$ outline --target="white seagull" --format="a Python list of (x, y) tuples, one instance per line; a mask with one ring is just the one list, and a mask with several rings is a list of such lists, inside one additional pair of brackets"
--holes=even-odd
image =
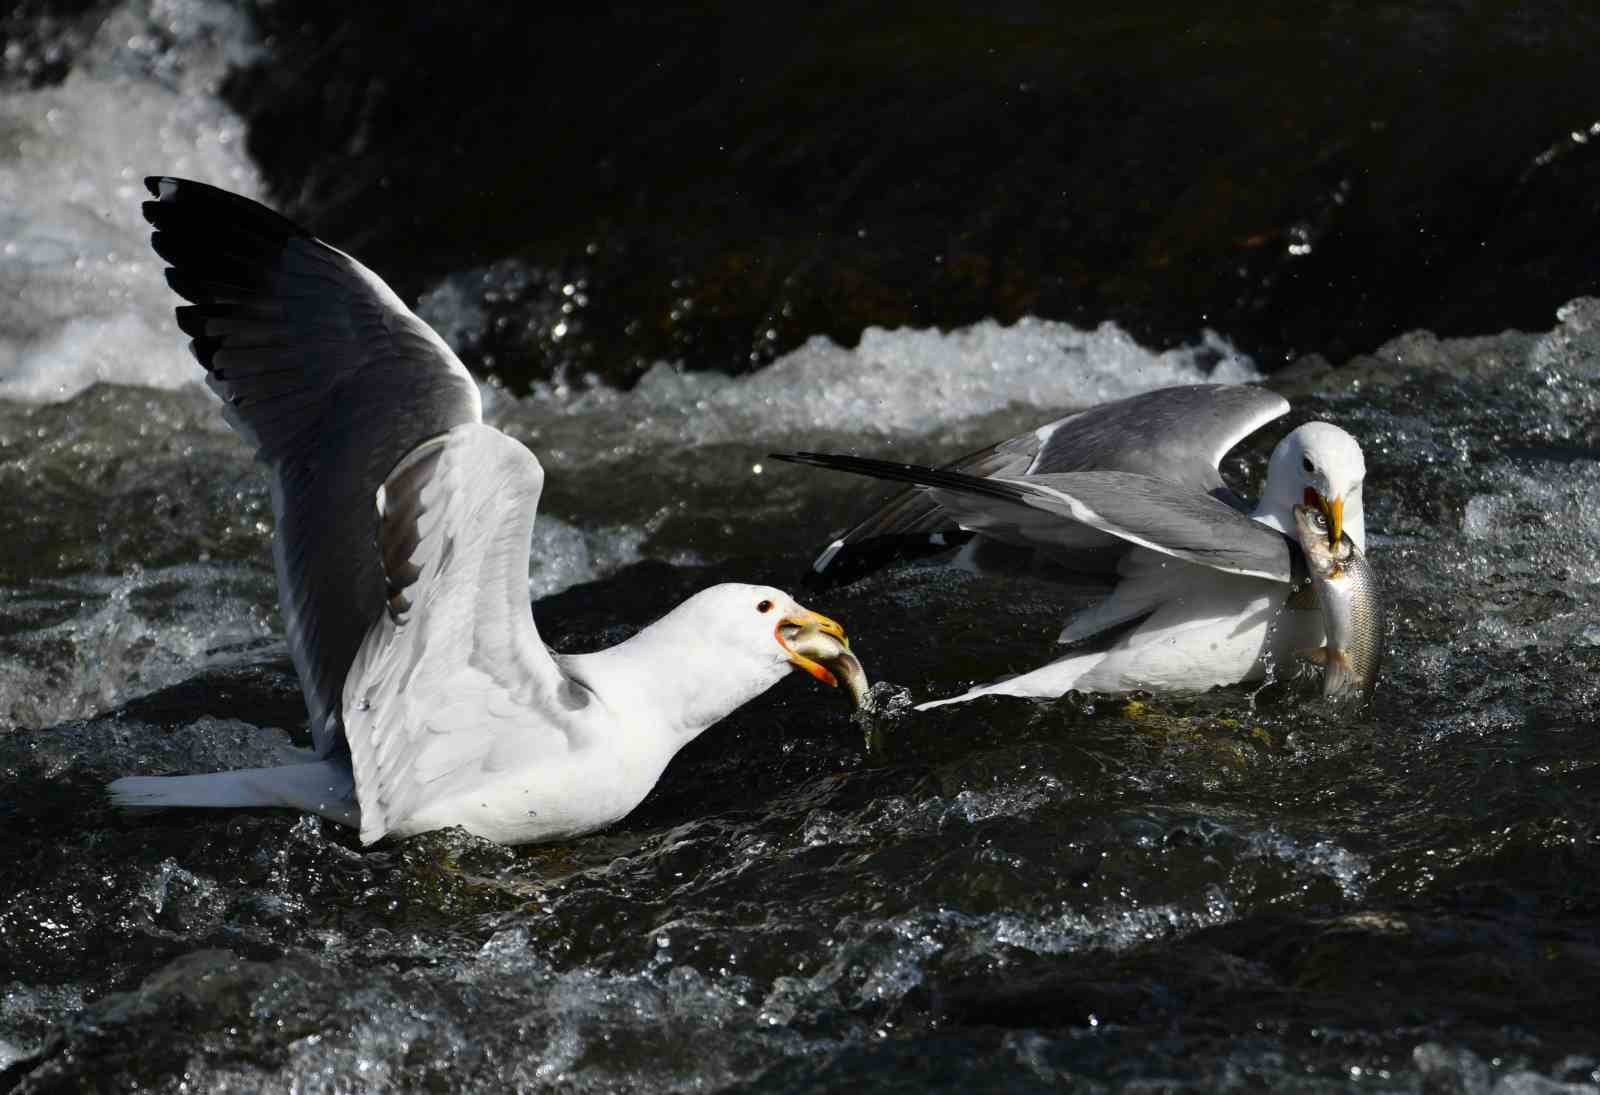
[(891, 554), (943, 547), (966, 532), (961, 561), (980, 569), (1016, 567), (1017, 552), (1001, 550), (999, 562), (985, 562), (986, 547), (1026, 548), (1026, 563), (1052, 563), (1073, 574), (1106, 574), (1114, 580), (1107, 595), (1070, 616), (1058, 640), (1072, 649), (1038, 669), (921, 705), (924, 709), (993, 694), (1049, 699), (1070, 690), (1188, 692), (1255, 679), (1324, 643), (1322, 615), (1303, 582), (1304, 564), (1295, 535), (1293, 507), (1301, 502), (1321, 508), (1329, 519), (1331, 543), (1346, 533), (1364, 552), (1363, 455), (1354, 437), (1330, 423), (1311, 421), (1285, 435), (1272, 454), (1261, 499), (1253, 509), (1224, 484), (1219, 462), (1241, 439), (1289, 411), (1287, 400), (1263, 389), (1243, 386), (1195, 385), (1156, 390), (1073, 414), (938, 469), (827, 453), (774, 454), (781, 459), (913, 484), (829, 546), (814, 564), (815, 577), (847, 580)]
[(286, 807), (313, 812), (360, 829), (362, 843), (454, 825), (500, 843), (521, 844), (590, 832), (622, 818), (647, 795), (678, 748), (797, 668), (833, 686), (842, 677), (859, 705), (867, 682), (840, 625), (770, 587), (726, 583), (704, 590), (615, 648), (588, 654), (554, 656), (540, 640), (528, 599), (530, 540), (543, 480), (542, 466), (524, 445), (482, 422), (479, 390), (453, 351), (370, 270), (257, 202), (201, 183), (161, 176), (146, 181), (156, 199), (142, 206), (172, 288), (189, 302), (176, 315), (229, 420), (270, 468), (280, 610), (309, 712), (314, 747), (299, 764), (200, 775), (122, 778), (108, 787), (114, 804), (126, 806)]

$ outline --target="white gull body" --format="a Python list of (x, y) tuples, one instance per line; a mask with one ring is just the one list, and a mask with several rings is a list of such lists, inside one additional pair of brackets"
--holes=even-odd
[(529, 547), (544, 475), (537, 459), (523, 444), (482, 422), (478, 389), (454, 354), (372, 271), (257, 203), (199, 183), (158, 177), (144, 210), (173, 288), (190, 302), (177, 315), (230, 420), (271, 470), (280, 609), (311, 719), (314, 746), (297, 764), (220, 773), (118, 779), (109, 788), (113, 803), (126, 806), (291, 807), (359, 827), (363, 843), (455, 825), (500, 843), (519, 844), (593, 831), (622, 817), (644, 798), (681, 745), (797, 668), (833, 685), (836, 666), (859, 701), (866, 682), (839, 626), (771, 587), (727, 583), (702, 591), (615, 648), (587, 654), (553, 655), (541, 640), (529, 606)]
[(921, 705), (925, 708), (991, 695), (1051, 698), (1070, 690), (1184, 692), (1260, 679), (1272, 665), (1288, 666), (1297, 653), (1323, 645), (1323, 623), (1314, 599), (1296, 595), (1298, 545), (1293, 543), (1293, 506), (1313, 499), (1362, 550), (1366, 549), (1362, 496), (1366, 468), (1358, 442), (1329, 422), (1309, 422), (1288, 433), (1273, 451), (1261, 499), (1251, 508), (1222, 482), (1219, 462), (1242, 438), (1289, 411), (1286, 399), (1259, 388), (1196, 384), (1151, 392), (1076, 413), (946, 466), (933, 469), (842, 455), (801, 453), (783, 459), (914, 484), (831, 544), (814, 565), (819, 575), (851, 567), (876, 544), (905, 540), (945, 542), (953, 531), (974, 533), (957, 560), (982, 569), (987, 542), (1029, 549), (1028, 563), (1040, 557), (1070, 572), (1108, 575), (1110, 591), (1069, 618), (1059, 638), (1072, 649), (1037, 669)]

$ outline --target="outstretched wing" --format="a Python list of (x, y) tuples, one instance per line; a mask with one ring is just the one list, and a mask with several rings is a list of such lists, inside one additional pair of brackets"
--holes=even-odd
[(484, 782), (484, 776), (515, 757), (518, 761), (579, 747), (582, 721), (573, 715), (590, 705), (592, 694), (563, 674), (540, 639), (528, 602), (529, 547), (543, 480), (542, 466), (528, 448), (488, 425), (464, 424), (415, 448), (389, 475), (378, 495), (378, 546), (387, 577), (387, 607), (360, 647), (344, 686), (345, 720), (361, 811), (361, 839), (369, 843), (431, 802)]
[(986, 479), (953, 471), (840, 455), (802, 453), (774, 456), (779, 459), (930, 487), (938, 503), (966, 529), (993, 533), (1004, 539), (1047, 549), (1081, 549), (1086, 528), (1174, 558), (1219, 570), (1289, 583), (1292, 579), (1292, 561), (1288, 538), (1208, 494), (1144, 474), (1112, 471), (1071, 472)]
[(373, 541), (372, 498), (389, 470), (421, 441), (458, 424), (481, 421), (480, 395), (468, 372), (436, 333), (412, 313), (376, 274), (255, 201), (200, 183), (161, 176), (145, 180), (156, 200), (143, 203), (144, 216), (155, 227), (151, 245), (169, 264), (168, 283), (191, 304), (176, 311), (210, 387), (226, 402), (225, 416), (271, 468), (279, 600), (290, 649), (304, 691), (317, 751), (327, 756), (341, 743), (339, 700), (347, 669), (371, 623), (384, 609), (384, 582)]
[[(959, 459), (941, 469), (985, 478), (1088, 471), (1117, 471), (1148, 475), (1238, 506), (1242, 505), (1221, 478), (1218, 465), (1226, 453), (1251, 433), (1289, 411), (1289, 403), (1281, 396), (1258, 387), (1230, 385), (1190, 385), (1155, 390), (1083, 410)], [(813, 565), (812, 580), (827, 584), (852, 580), (894, 555), (916, 552), (933, 537), (936, 549), (945, 547), (960, 523), (934, 494), (913, 488), (896, 495), (826, 548)]]

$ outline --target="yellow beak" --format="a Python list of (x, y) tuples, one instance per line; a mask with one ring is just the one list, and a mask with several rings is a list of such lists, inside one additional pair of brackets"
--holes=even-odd
[(860, 662), (851, 651), (844, 629), (838, 622), (813, 611), (802, 608), (778, 621), (774, 635), (794, 665), (825, 684), (837, 688), (840, 682), (836, 672), (843, 675), (853, 702), (859, 708), (862, 704), (869, 686)]
[(834, 674), (811, 655), (822, 655), (839, 649), (849, 651), (849, 643), (842, 625), (832, 619), (807, 609), (803, 609), (778, 621), (775, 636), (788, 653), (790, 661), (817, 679), (830, 686), (837, 687), (838, 682)]
[(1305, 492), (1305, 501), (1307, 505), (1313, 505), (1319, 508), (1327, 518), (1329, 526), (1329, 547), (1336, 549), (1343, 538), (1343, 522), (1344, 502), (1341, 496), (1330, 501), (1322, 497), (1320, 493), (1308, 487)]
[(1343, 518), (1344, 502), (1341, 496), (1330, 501), (1324, 507), (1330, 523), (1330, 546), (1336, 548), (1341, 543), (1343, 535)]

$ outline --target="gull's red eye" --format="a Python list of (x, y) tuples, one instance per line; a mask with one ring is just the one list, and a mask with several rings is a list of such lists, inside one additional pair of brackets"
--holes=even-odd
[(768, 613), (773, 607), (773, 603), (771, 600), (763, 599), (757, 606), (758, 613)]

